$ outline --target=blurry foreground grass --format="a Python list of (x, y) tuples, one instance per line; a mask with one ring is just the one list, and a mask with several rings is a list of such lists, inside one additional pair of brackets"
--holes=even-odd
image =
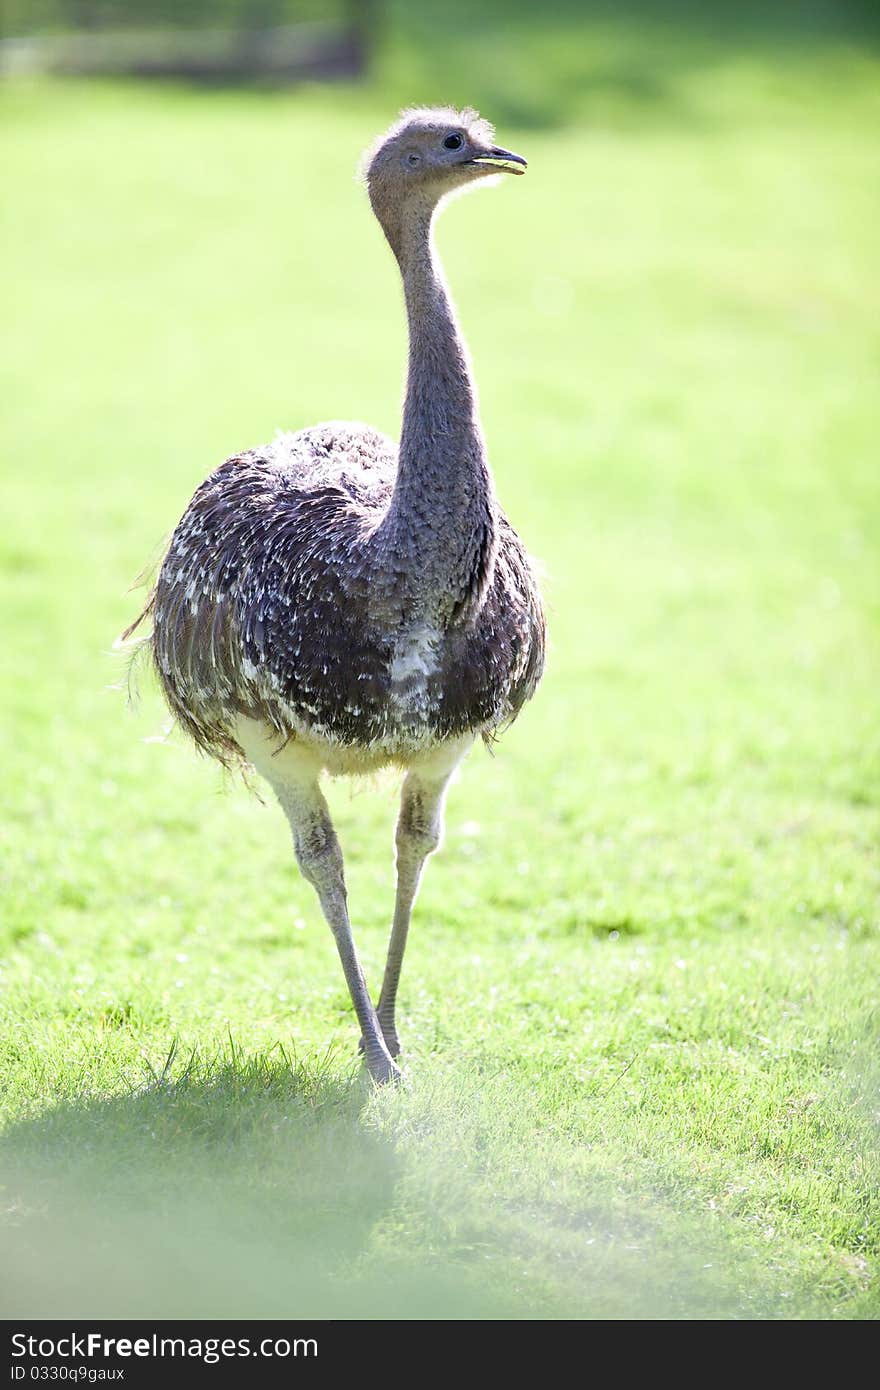
[[(0, 1057), (4, 1238), (0, 1288), (6, 1313), (316, 1314), (343, 1316), (875, 1316), (878, 1232), (876, 1074), (880, 775), (876, 452), (878, 64), (862, 35), (680, 35), (658, 50), (657, 26), (591, 22), (563, 6), (538, 31), (511, 17), (485, 65), (451, 34), (432, 49), (415, 20), (395, 32), (371, 86), (267, 95), (16, 84), (1, 90), (6, 334), (3, 343), (4, 818)], [(120, 674), (107, 649), (138, 603), (124, 589), (216, 461), (285, 427), (346, 415), (396, 431), (404, 338), (394, 267), (351, 176), (359, 150), (404, 101), (451, 98), (479, 103), (530, 161), (529, 178), (455, 206), (439, 241), (474, 353), (499, 492), (547, 571), (554, 651), (543, 691), (491, 759), (477, 752), (451, 796), (447, 845), (426, 876), (402, 994), (410, 1088), (374, 1096), (358, 1077), (353, 1022), (329, 934), (292, 861), (283, 817), (172, 741), (148, 742), (165, 718), (150, 688), (134, 722), (110, 685)], [(393, 784), (331, 788), (368, 976), (378, 980), (392, 891)]]

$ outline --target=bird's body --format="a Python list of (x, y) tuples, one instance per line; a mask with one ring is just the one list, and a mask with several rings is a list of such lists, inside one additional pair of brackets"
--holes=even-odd
[(225, 461), (198, 489), (173, 536), (159, 575), (154, 602), (154, 654), (171, 711), (200, 747), (224, 760), (244, 753), (241, 720), (264, 724), (279, 744), (294, 738), (321, 749), (329, 772), (365, 771), (390, 763), (405, 765), (444, 741), (484, 735), (515, 717), (540, 675), (542, 613), (522, 544), (499, 510), (491, 556), (480, 556), (476, 572), (489, 574), (482, 603), (458, 616), (445, 601), (426, 606), (403, 566), (383, 566), (378, 535), (390, 504), (397, 474), (397, 450), (390, 440), (367, 427), (333, 422), (302, 431)]
[[(501, 168), (520, 173), (525, 160), (488, 144), (492, 130), (473, 113), (443, 109), (407, 112), (371, 153), (366, 176), (371, 203), (400, 266), (407, 303), (410, 358), (400, 446), (365, 425), (331, 422), (290, 434), (226, 460), (198, 489), (174, 533), (146, 612), (153, 614), (153, 657), (173, 715), (200, 748), (222, 760), (250, 762), (271, 783), (290, 821), (299, 865), (316, 890), (336, 941), (361, 1029), (367, 1064), (376, 1081), (397, 1076), (396, 992), (410, 915), (426, 857), (439, 843), (444, 795), (451, 775), (473, 742), (514, 718), (541, 678), (544, 649), (544, 613), (526, 553), (495, 499), (467, 355), (433, 245), (432, 218), (444, 195)], [(361, 773), (388, 764), (406, 768), (397, 833), (397, 899), (382, 994), (374, 1010), (355, 952), (347, 906), (341, 852), (319, 784), (322, 773)]]

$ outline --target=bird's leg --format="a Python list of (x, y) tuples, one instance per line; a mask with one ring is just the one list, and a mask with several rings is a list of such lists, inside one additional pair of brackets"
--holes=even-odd
[(375, 1081), (383, 1083), (400, 1078), (400, 1072), (389, 1054), (357, 955), (348, 913), (342, 854), (326, 801), (315, 778), (303, 778), (303, 781), (273, 781), (273, 785), (291, 826), (297, 860), (303, 874), (316, 889), (324, 915), (333, 932), (349, 991), (362, 1032), (362, 1047), (370, 1074)]
[(395, 907), (387, 958), (377, 1015), (390, 1055), (395, 1058), (399, 1053), (400, 1046), (395, 1024), (395, 1009), (397, 992), (412, 910), (427, 857), (440, 843), (445, 793), (454, 765), (449, 767), (409, 770), (403, 784), (400, 812), (396, 829), (396, 857), (397, 879)]

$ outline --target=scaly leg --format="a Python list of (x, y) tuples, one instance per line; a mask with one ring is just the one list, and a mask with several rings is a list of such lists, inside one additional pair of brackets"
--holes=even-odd
[(304, 766), (302, 778), (270, 778), (291, 826), (297, 860), (303, 874), (316, 889), (324, 915), (333, 932), (349, 991), (362, 1032), (362, 1048), (371, 1077), (379, 1083), (400, 1079), (401, 1074), (389, 1052), (374, 1010), (357, 955), (348, 913), (342, 854), (325, 799), (319, 787), (315, 770)]
[(390, 1055), (395, 1058), (401, 1050), (395, 1023), (396, 998), (411, 916), (427, 857), (438, 848), (441, 838), (445, 794), (452, 774), (472, 742), (468, 739), (449, 746), (410, 768), (403, 783), (400, 812), (396, 830), (397, 887), (394, 913), (387, 958), (377, 1015)]

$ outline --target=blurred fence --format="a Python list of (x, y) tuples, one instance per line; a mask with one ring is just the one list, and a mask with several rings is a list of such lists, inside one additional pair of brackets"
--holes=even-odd
[(0, 11), (0, 72), (45, 71), (73, 74), (111, 74), (224, 82), (260, 80), (282, 82), (305, 78), (353, 77), (362, 74), (368, 65), (377, 25), (378, 0), (6, 0)]

